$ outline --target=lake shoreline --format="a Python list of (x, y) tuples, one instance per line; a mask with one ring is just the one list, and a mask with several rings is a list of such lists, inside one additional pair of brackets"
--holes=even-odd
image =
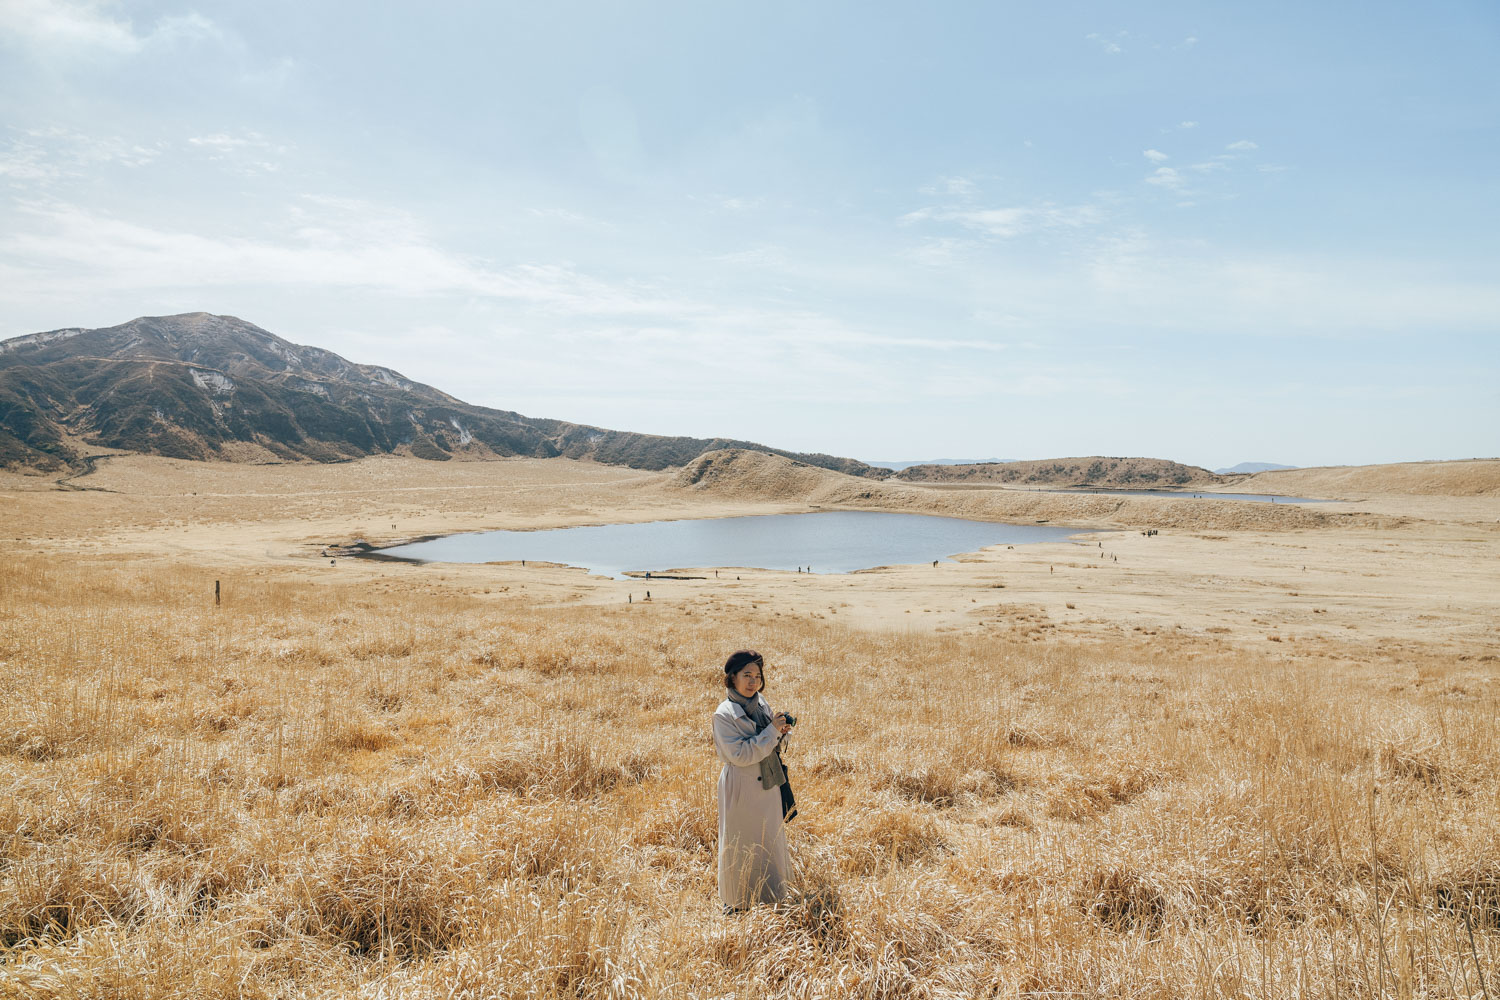
[(619, 580), (647, 573), (657, 578), (670, 570), (750, 569), (807, 572), (807, 567), (822, 567), (819, 572), (843, 574), (885, 565), (918, 565), (953, 561), (999, 545), (1026, 545), (1060, 541), (1091, 529), (882, 511), (821, 510), (802, 513), (666, 519), (658, 521), (527, 530), (462, 532), (381, 548), (365, 546), (349, 553), (360, 557), (447, 564), (547, 561), (585, 570), (586, 574)]
[[(257, 467), (128, 456), (101, 463), (88, 491), (65, 491), (37, 478), (0, 473), (0, 538), (8, 551), (105, 564), (122, 561), (184, 563), (275, 579), (398, 590), (450, 590), (476, 595), (500, 612), (518, 599), (528, 606), (617, 605), (642, 597), (643, 579), (609, 580), (557, 565), (419, 564), (321, 555), (359, 539), (375, 548), (411, 539), (481, 529), (519, 529), (847, 510), (931, 513), (988, 521), (1025, 517), (1069, 528), (1069, 539), (968, 554), (951, 563), (894, 566), (837, 576), (741, 568), (738, 580), (673, 581), (668, 591), (677, 613), (827, 618), (861, 629), (1043, 637), (1098, 642), (1163, 631), (1242, 643), (1282, 642), (1285, 649), (1358, 641), (1388, 648), (1452, 648), (1472, 654), (1500, 650), (1500, 498), (1374, 492), (1367, 503), (1327, 503), (1315, 514), (1281, 504), (1032, 494), (943, 490), (875, 485), (819, 471), (796, 489), (772, 477), (684, 487), (678, 471), (651, 473), (562, 459), (440, 464), (390, 457), (332, 466)], [(694, 575), (712, 567), (661, 567)]]

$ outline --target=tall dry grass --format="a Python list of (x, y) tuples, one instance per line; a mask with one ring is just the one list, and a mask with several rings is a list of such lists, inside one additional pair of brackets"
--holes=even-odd
[[(272, 573), (223, 575), (225, 605), (212, 606), (213, 573), (165, 563), (8, 557), (0, 576), (0, 995), (33, 997), (1126, 996), (1495, 996), (1500, 986), (1500, 798), (1494, 663), (1429, 656), (1395, 660), (1350, 647), (1301, 660), (1162, 636), (1080, 646), (865, 632), (784, 618), (704, 619), (661, 602), (608, 609), (546, 609), (438, 588), (300, 584)], [(800, 893), (783, 907), (723, 917), (715, 896), (715, 760), (707, 736), (725, 654), (746, 644), (767, 654), (770, 698), (801, 717), (788, 757), (803, 813), (789, 828)]]

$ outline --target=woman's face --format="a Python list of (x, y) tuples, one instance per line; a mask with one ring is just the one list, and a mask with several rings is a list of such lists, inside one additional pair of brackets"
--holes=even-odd
[(733, 680), (736, 691), (743, 697), (748, 698), (756, 694), (762, 686), (763, 682), (761, 664), (752, 662), (734, 674)]

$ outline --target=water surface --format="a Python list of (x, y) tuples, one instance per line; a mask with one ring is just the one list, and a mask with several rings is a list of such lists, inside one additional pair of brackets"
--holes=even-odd
[(659, 572), (682, 567), (737, 567), (839, 573), (885, 565), (925, 563), (999, 544), (1023, 544), (1061, 540), (1086, 529), (1038, 524), (1013, 524), (901, 513), (857, 511), (833, 511), (804, 514), (767, 515), (575, 527), (530, 531), (496, 531), (453, 535), (380, 550), (379, 555), (425, 561), (478, 563), (529, 559), (582, 567), (595, 574), (620, 578), (628, 571)]

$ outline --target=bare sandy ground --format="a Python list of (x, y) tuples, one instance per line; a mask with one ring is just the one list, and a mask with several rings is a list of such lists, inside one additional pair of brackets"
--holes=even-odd
[[(650, 613), (711, 614), (736, 610), (838, 621), (864, 628), (991, 633), (1034, 638), (1201, 637), (1207, 642), (1278, 642), (1291, 656), (1321, 655), (1355, 641), (1397, 658), (1404, 649), (1440, 649), (1475, 659), (1500, 654), (1500, 461), (1265, 473), (1236, 489), (1338, 498), (1336, 503), (1292, 507), (1231, 501), (1040, 494), (997, 487), (961, 488), (872, 483), (764, 457), (720, 456), (700, 468), (653, 473), (562, 459), (450, 464), (383, 456), (340, 465), (254, 466), (123, 456), (101, 460), (97, 472), (65, 482), (0, 472), (0, 550), (47, 552), (78, 559), (159, 558), (390, 588), (456, 588), (493, 598), (499, 613), (511, 601), (551, 604), (640, 602), (651, 591)], [(843, 576), (746, 569), (701, 581), (611, 581), (567, 567), (511, 564), (410, 566), (325, 555), (329, 547), (364, 539), (376, 545), (452, 532), (836, 509), (886, 509), (1078, 526), (1071, 542), (993, 548), (938, 565), (896, 566)]]

